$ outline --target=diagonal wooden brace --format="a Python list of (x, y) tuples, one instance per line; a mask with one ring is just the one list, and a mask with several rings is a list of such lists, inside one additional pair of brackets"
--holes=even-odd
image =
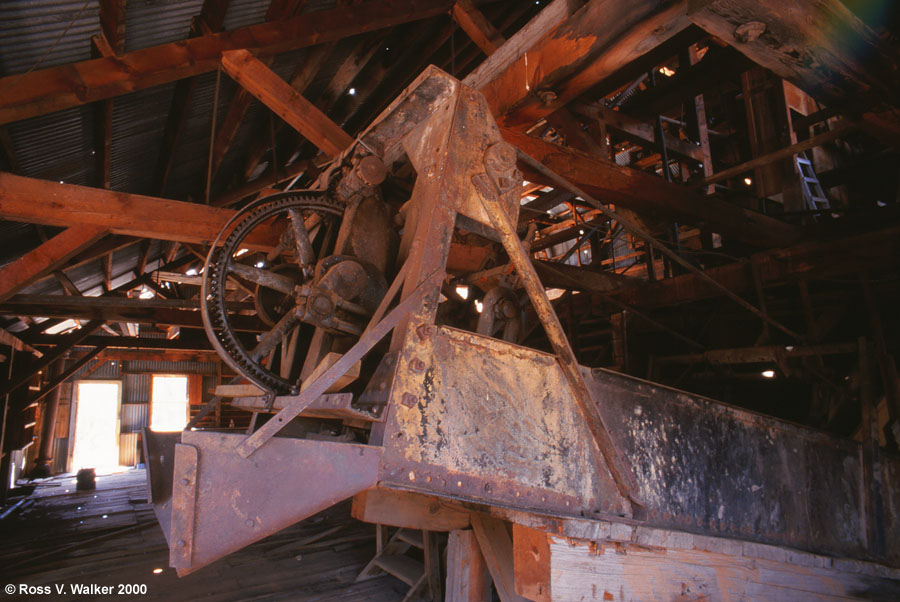
[(515, 229), (501, 203), (498, 190), (486, 173), (473, 176), (473, 183), (478, 191), (485, 211), (491, 217), (494, 228), (498, 231), (503, 245), (515, 268), (556, 353), (561, 367), (572, 391), (577, 404), (603, 456), (621, 495), (631, 503), (633, 518), (644, 519), (644, 506), (637, 500), (633, 473), (620, 456), (589, 392), (572, 349), (552, 305), (528, 256), (516, 234)]
[(426, 294), (439, 284), (444, 273), (438, 271), (425, 280), (378, 323), (368, 328), (358, 342), (325, 372), (311, 383), (298, 396), (258, 430), (243, 441), (236, 449), (240, 457), (247, 458), (263, 445), (322, 394), (366, 354), (406, 316), (422, 302)]

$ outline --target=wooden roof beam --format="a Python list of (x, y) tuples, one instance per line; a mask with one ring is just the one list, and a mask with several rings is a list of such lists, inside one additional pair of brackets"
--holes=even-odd
[[(162, 324), (193, 328), (203, 328), (198, 302), (194, 301), (159, 299), (135, 299), (111, 297), (70, 297), (59, 295), (17, 295), (0, 304), (0, 314), (21, 313), (33, 316), (53, 318), (65, 318), (111, 322)], [(267, 328), (257, 317), (237, 315), (235, 319), (235, 329), (241, 331), (261, 332)]]
[(689, 18), (700, 27), (730, 44), (754, 62), (796, 85), (818, 100), (831, 104), (858, 106), (864, 96), (881, 99), (895, 106), (900, 106), (900, 84), (896, 76), (900, 68), (900, 60), (884, 41), (839, 0), (698, 0), (690, 0), (689, 5)]
[(506, 41), (502, 35), (475, 5), (472, 0), (457, 0), (452, 9), (453, 18), (485, 55), (490, 56)]
[[(867, 270), (896, 269), (900, 262), (900, 225), (876, 231), (833, 240), (804, 243), (787, 248), (760, 252), (752, 256), (749, 260), (707, 269), (706, 274), (735, 293), (749, 293), (755, 290), (752, 264), (758, 266), (760, 280), (764, 286), (795, 282), (802, 279), (826, 279), (848, 274), (858, 274)], [(629, 305), (639, 307), (661, 307), (678, 305), (721, 296), (721, 291), (693, 274), (685, 274), (621, 290), (615, 295), (617, 299)]]
[[(11, 220), (64, 227), (78, 225), (107, 229), (112, 233), (147, 238), (193, 243), (207, 243), (215, 239), (225, 224), (234, 214), (233, 210), (196, 204), (28, 178), (0, 172), (0, 217)], [(251, 233), (248, 245), (269, 249), (275, 241), (263, 233)]]
[(333, 157), (339, 154), (353, 143), (353, 139), (316, 107), (249, 52), (245, 50), (235, 50), (222, 53), (222, 65), (228, 75), (249, 91), (307, 139), (328, 155)]
[[(228, 151), (231, 147), (246, 113), (255, 97), (248, 90), (241, 88), (235, 95), (216, 134), (213, 146), (212, 177), (216, 175)], [(302, 94), (318, 72), (320, 68), (334, 48), (334, 43), (330, 43), (316, 46), (307, 51), (294, 72), (289, 83), (293, 89)], [(254, 144), (250, 148), (255, 149), (259, 146), (261, 150), (251, 150), (250, 156), (258, 155), (261, 159), (265, 151), (264, 143), (260, 140), (258, 144)], [(262, 60), (264, 64), (268, 65), (270, 60)]]
[[(707, 227), (713, 231), (746, 243), (762, 247), (775, 247), (786, 246), (797, 241), (801, 234), (795, 227), (770, 217), (713, 198), (704, 198), (687, 188), (667, 183), (663, 179), (606, 161), (576, 150), (549, 143), (521, 133), (500, 128), (504, 138), (513, 145), (604, 202), (614, 203), (644, 214)], [(551, 185), (556, 185), (539, 174), (533, 173), (523, 166), (523, 171), (529, 181)]]
[(500, 125), (513, 129), (523, 129), (567, 104), (597, 83), (690, 25), (686, 15), (687, 0), (668, 2), (661, 0), (636, 0), (629, 2), (614, 0), (593, 0), (573, 13), (574, 1), (557, 0), (544, 9), (495, 53), (465, 78), (464, 83), (478, 89), (483, 93)]
[(101, 225), (93, 224), (89, 225), (73, 225), (13, 262), (0, 269), (0, 301), (8, 299), (17, 292), (59, 268), (69, 259), (83, 249), (92, 244), (106, 233), (106, 228)]
[(116, 96), (212, 71), (217, 69), (223, 50), (251, 49), (261, 58), (309, 46), (337, 40), (364, 32), (387, 28), (403, 23), (446, 14), (452, 5), (452, 0), (395, 0), (389, 3), (378, 0), (371, 0), (351, 6), (342, 5), (333, 9), (295, 16), (287, 20), (263, 23), (217, 34), (212, 34), (126, 53), (120, 57), (99, 58), (0, 78), (0, 88), (5, 92), (0, 98), (0, 125)]
[(102, 35), (109, 45), (112, 55), (122, 55), (125, 51), (125, 31), (126, 9), (126, 0), (99, 0), (99, 16)]
[[(350, 53), (341, 63), (325, 90), (316, 98), (309, 99), (317, 107), (326, 108), (348, 88), (353, 80), (367, 65), (380, 46), (381, 38), (374, 42), (367, 37), (359, 40)], [(278, 136), (282, 129), (282, 122), (274, 130), (274, 140), (266, 137), (259, 137), (248, 155), (244, 169), (244, 177), (248, 179), (266, 155), (266, 151), (271, 149), (272, 144), (277, 144)], [(287, 156), (291, 155), (303, 146), (301, 140)], [(279, 165), (273, 165), (273, 174), (277, 176)]]

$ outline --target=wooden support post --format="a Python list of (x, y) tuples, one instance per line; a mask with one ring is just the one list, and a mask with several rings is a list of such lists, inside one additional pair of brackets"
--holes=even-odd
[(99, 344), (85, 354), (65, 370), (59, 370), (53, 379), (47, 382), (45, 386), (29, 400), (29, 403), (36, 403), (55, 390), (70, 378), (82, 367), (92, 360), (100, 355), (106, 348), (106, 344)]
[(504, 521), (479, 514), (472, 514), (472, 526), (481, 551), (501, 602), (529, 602), (526, 598), (518, 595), (515, 590), (513, 551), (512, 541)]
[(439, 539), (439, 534), (435, 531), (423, 530), (424, 560), (424, 566), (426, 582), (431, 598), (432, 602), (443, 602), (443, 589), (441, 575), (442, 558), (440, 554)]
[(869, 343), (865, 337), (860, 337), (858, 341), (859, 365), (859, 396), (861, 408), (861, 420), (863, 471), (864, 486), (863, 493), (865, 500), (865, 521), (868, 552), (874, 557), (881, 557), (885, 550), (885, 519), (882, 492), (882, 468), (880, 460), (880, 451), (877, 410), (873, 394), (871, 363), (869, 359)]
[(893, 436), (895, 443), (900, 447), (900, 380), (894, 359), (889, 353), (884, 335), (883, 323), (879, 309), (876, 304), (870, 281), (867, 274), (863, 274), (862, 281), (863, 291), (878, 364), (881, 376), (890, 419), (888, 429)]
[(472, 530), (454, 530), (449, 533), (447, 561), (446, 602), (490, 602), (491, 598), (490, 576), (483, 556), (480, 550), (476, 536)]
[[(73, 225), (0, 270), (0, 301), (5, 301), (18, 291), (60, 267), (73, 256), (96, 241), (106, 233), (106, 229), (98, 225)], [(32, 199), (31, 203), (44, 210), (43, 206)]]
[(552, 601), (551, 590), (551, 573), (549, 537), (548, 533), (522, 525), (513, 523), (513, 547), (515, 584), (517, 593), (535, 602), (548, 602)]

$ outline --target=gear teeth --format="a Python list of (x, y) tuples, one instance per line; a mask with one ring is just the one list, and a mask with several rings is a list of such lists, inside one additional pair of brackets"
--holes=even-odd
[(212, 265), (208, 266), (204, 276), (206, 280), (206, 297), (200, 301), (205, 304), (204, 319), (208, 319), (219, 346), (227, 353), (229, 362), (234, 367), (245, 377), (262, 388), (280, 393), (288, 393), (294, 387), (292, 383), (269, 371), (260, 363), (252, 359), (240, 343), (231, 327), (225, 304), (225, 285), (228, 264), (243, 240), (254, 228), (274, 215), (291, 208), (339, 216), (343, 214), (343, 206), (325, 197), (305, 196), (289, 193), (271, 196), (271, 201), (254, 207), (241, 217), (221, 248), (213, 257)]

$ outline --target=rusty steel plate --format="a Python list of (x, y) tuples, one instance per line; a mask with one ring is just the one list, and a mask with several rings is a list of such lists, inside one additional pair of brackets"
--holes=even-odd
[[(588, 385), (602, 415), (618, 449), (635, 470), (639, 496), (648, 508), (648, 524), (658, 527), (787, 546), (825, 554), (861, 558), (882, 556), (867, 548), (865, 496), (879, 493), (865, 491), (861, 447), (857, 442), (610, 371), (594, 369), (587, 376)], [(882, 495), (885, 506), (900, 498), (900, 479), (889, 476), (891, 470), (900, 475), (900, 460), (886, 455), (882, 458), (884, 474)], [(886, 553), (880, 559), (895, 564), (900, 562), (900, 530), (895, 522), (888, 524)]]
[[(178, 450), (173, 491), (172, 542), (172, 563), (180, 575), (188, 574), (216, 560), (316, 513), (376, 484), (382, 449), (364, 445), (275, 437), (262, 446), (248, 460), (239, 456), (235, 448), (246, 439), (246, 435), (205, 431), (184, 431)], [(196, 465), (193, 461), (189, 450), (196, 454)]]
[(448, 327), (411, 329), (401, 356), (387, 422), (384, 459), (381, 475), (382, 484), (470, 500), (554, 514), (577, 516), (625, 515), (630, 507), (622, 498), (578, 410), (566, 380), (554, 356)]

